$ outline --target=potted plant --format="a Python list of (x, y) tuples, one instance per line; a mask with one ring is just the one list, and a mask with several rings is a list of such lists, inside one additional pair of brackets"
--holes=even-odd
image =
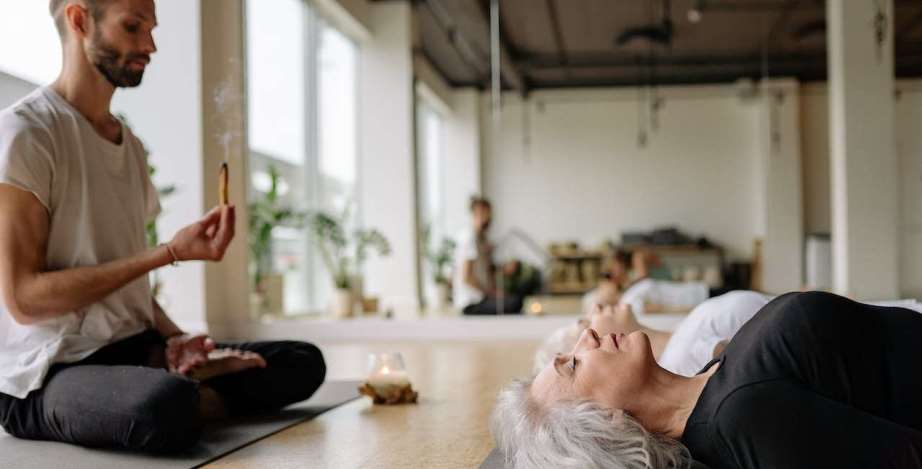
[(263, 197), (255, 200), (249, 204), (249, 227), (250, 271), (252, 276), (253, 292), (251, 300), (257, 311), (275, 313), (281, 312), (283, 308), (284, 290), (283, 275), (273, 266), (272, 251), (272, 233), (275, 228), (281, 226), (300, 228), (304, 226), (305, 213), (281, 206), (279, 198), (279, 185), (280, 177), (277, 169), (272, 164), (268, 167), (270, 178), (270, 187)]
[(361, 301), (360, 286), (362, 282), (360, 274), (362, 266), (368, 255), (369, 249), (373, 249), (381, 256), (390, 255), (390, 246), (388, 241), (379, 231), (372, 229), (357, 229), (349, 235), (344, 225), (348, 217), (348, 210), (339, 218), (322, 211), (315, 212), (311, 217), (310, 222), (314, 242), (317, 246), (324, 264), (331, 276), (336, 290), (336, 296), (332, 309), (335, 317), (344, 318), (352, 315), (355, 302)]
[[(156, 215), (152, 220), (148, 220), (145, 225), (145, 236), (148, 247), (155, 247), (160, 244), (157, 223), (162, 212)], [(150, 275), (152, 297), (158, 301), (162, 301), (161, 297), (163, 285), (159, 270), (154, 270)], [(160, 203), (176, 192), (176, 185), (167, 185), (165, 186), (156, 187)], [(156, 167), (150, 162), (150, 153), (142, 140), (141, 144), (144, 149), (146, 162), (150, 179), (152, 180), (157, 171)], [(126, 126), (131, 127), (130, 122), (126, 115), (122, 113), (115, 114)]]
[[(160, 213), (146, 223), (145, 228), (145, 235), (148, 247), (155, 247), (159, 245), (159, 238), (157, 224), (159, 217), (162, 213)], [(161, 300), (160, 296), (162, 292), (163, 283), (158, 270), (154, 270), (151, 275), (152, 291), (153, 297), (159, 301)], [(161, 202), (177, 191), (175, 185), (168, 185), (156, 188), (159, 198)], [(152, 180), (157, 171), (155, 166), (151, 165), (149, 155), (147, 158), (148, 172)]]
[(421, 241), (423, 242), (422, 250), (424, 258), (428, 265), (432, 280), (436, 288), (436, 296), (434, 306), (435, 310), (443, 310), (450, 304), (451, 283), (450, 270), (449, 268), (453, 260), (456, 245), (455, 241), (447, 237), (443, 238), (437, 247), (432, 244), (431, 235), (431, 229), (427, 226), (422, 231)]

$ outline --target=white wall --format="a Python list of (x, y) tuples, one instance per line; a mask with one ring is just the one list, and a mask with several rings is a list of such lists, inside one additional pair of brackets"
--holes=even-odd
[(0, 71), (0, 110), (13, 104), (26, 95), (38, 87), (38, 85)]
[[(922, 80), (904, 80), (895, 83), (900, 95), (895, 104), (895, 118), (896, 146), (900, 163), (900, 220), (899, 224), (900, 296), (922, 298), (922, 135), (919, 131), (919, 126), (922, 121)], [(801, 95), (804, 184), (804, 198), (805, 228), (808, 233), (817, 232), (829, 233), (831, 224), (829, 147), (828, 124), (828, 97), (825, 84), (810, 84), (803, 86)]]
[(381, 231), (391, 241), (392, 254), (385, 258), (371, 257), (366, 266), (366, 293), (381, 297), (383, 306), (392, 308), (399, 313), (415, 313), (419, 306), (417, 283), (417, 236), (415, 194), (413, 81), (411, 7), (407, 2), (380, 2), (371, 5), (369, 11), (373, 40), (362, 45), (360, 52), (360, 149), (359, 164), (361, 175), (359, 198), (364, 225)]
[[(519, 226), (542, 243), (572, 239), (591, 245), (630, 229), (646, 229), (673, 222), (692, 234), (703, 233), (728, 247), (733, 256), (749, 257), (754, 236), (763, 233), (764, 223), (757, 215), (757, 207), (763, 207), (760, 168), (756, 158), (760, 153), (759, 108), (756, 101), (744, 102), (736, 97), (734, 86), (675, 87), (661, 92), (667, 98), (658, 133), (652, 134), (647, 149), (636, 146), (637, 116), (637, 90), (554, 91), (533, 93), (527, 106), (532, 126), (532, 145), (526, 150), (522, 134), (523, 108), (517, 97), (505, 95), (500, 158), (490, 153), (488, 106), (483, 106), (484, 188), (495, 204), (497, 233)], [(897, 147), (900, 163), (900, 296), (922, 298), (922, 132), (917, 131), (922, 120), (922, 80), (897, 82), (901, 97), (895, 102)], [(807, 84), (800, 87), (799, 113), (804, 233), (830, 232), (830, 181), (828, 119), (828, 100), (825, 84)]]
[(894, 87), (894, 56), (892, 15), (882, 15), (882, 42), (879, 47), (862, 31), (876, 11), (893, 11), (893, 0), (883, 0), (872, 3), (841, 0), (831, 0), (826, 3), (828, 57), (829, 115), (832, 227), (832, 284), (835, 292), (861, 299), (891, 298), (899, 293), (898, 227), (899, 221), (898, 168), (899, 164), (895, 146), (895, 110), (892, 94)]
[(901, 296), (906, 297), (922, 298), (922, 134), (919, 130), (922, 123), (922, 81), (897, 83), (902, 92), (896, 103), (896, 141), (899, 164), (901, 197), (900, 198), (900, 286)]
[(454, 92), (452, 111), (445, 116), (445, 142), (444, 191), (446, 212), (445, 219), (447, 233), (454, 235), (470, 225), (470, 217), (468, 207), (470, 196), (482, 193), (481, 180), (481, 167), (480, 150), (481, 140), (479, 120), (480, 113), (479, 106), (480, 94), (478, 90), (471, 88), (469, 89), (459, 89)]
[(829, 140), (828, 129), (828, 98), (825, 84), (806, 84), (801, 87), (800, 97), (803, 181), (804, 187), (804, 223), (806, 233), (830, 233), (831, 229)]
[[(638, 94), (636, 89), (541, 91), (532, 93), (524, 111), (518, 97), (506, 94), (497, 153), (490, 152), (491, 142), (484, 142), (484, 184), (487, 195), (493, 199), (497, 234), (515, 227), (526, 231), (540, 244), (573, 239), (591, 246), (628, 230), (646, 230), (665, 225), (676, 225), (693, 236), (704, 236), (726, 247), (731, 258), (750, 258), (758, 221), (756, 216), (758, 167), (756, 156), (759, 150), (757, 105), (740, 100), (732, 86), (702, 86), (660, 89), (666, 101), (659, 119), (659, 130), (651, 134), (646, 148), (637, 147)], [(531, 122), (531, 145), (524, 145), (523, 114), (527, 112)]]
[(761, 85), (761, 94), (756, 104), (759, 108), (758, 127), (760, 150), (756, 156), (758, 163), (759, 191), (763, 194), (753, 212), (759, 217), (757, 232), (763, 241), (762, 248), (762, 265), (760, 289), (770, 293), (779, 294), (800, 289), (803, 284), (803, 216), (802, 177), (799, 99), (799, 84), (794, 80), (772, 80)]

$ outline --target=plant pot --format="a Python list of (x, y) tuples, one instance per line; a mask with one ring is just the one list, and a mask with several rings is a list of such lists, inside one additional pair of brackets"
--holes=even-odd
[(334, 294), (333, 313), (334, 317), (338, 319), (350, 318), (353, 314), (353, 309), (355, 300), (351, 289), (337, 289)]
[(436, 292), (434, 306), (436, 310), (442, 310), (447, 309), (450, 304), (450, 285), (446, 283), (436, 283)]
[(282, 313), (284, 308), (284, 278), (282, 274), (272, 273), (274, 274), (268, 274), (263, 278), (261, 283), (262, 307), (262, 313)]
[(351, 292), (353, 297), (353, 301), (360, 303), (364, 297), (364, 290), (363, 277), (360, 275), (354, 275), (349, 277), (350, 284), (351, 288)]
[(379, 299), (376, 297), (365, 297), (359, 302), (362, 306), (362, 312), (366, 315), (373, 315), (378, 313), (379, 309)]
[(264, 295), (258, 291), (254, 291), (250, 293), (250, 307), (251, 317), (258, 320), (260, 316), (265, 313), (264, 302)]

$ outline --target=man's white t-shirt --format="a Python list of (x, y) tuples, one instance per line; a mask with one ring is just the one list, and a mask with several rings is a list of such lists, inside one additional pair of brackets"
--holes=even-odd
[[(710, 292), (708, 286), (701, 282), (676, 282), (646, 278), (635, 283), (624, 292), (619, 301), (623, 304), (629, 304), (635, 314), (646, 314), (646, 305), (651, 304), (677, 310), (690, 310), (709, 298)], [(598, 301), (598, 287), (588, 292), (583, 296), (582, 303), (584, 314), (590, 314)]]
[[(86, 118), (49, 87), (36, 90), (12, 106), (0, 111), (0, 182), (32, 193), (47, 210), (50, 222), (45, 272), (102, 264), (135, 255), (146, 249), (145, 224), (161, 211), (157, 194), (149, 178), (145, 148), (126, 125), (122, 124), (122, 143), (117, 145), (101, 137)], [(80, 361), (105, 345), (141, 332), (153, 325), (153, 306), (149, 278), (144, 275), (98, 302), (61, 316), (32, 325), (21, 325), (15, 322), (0, 299), (0, 393), (20, 398), (40, 387), (51, 364)]]
[[(461, 310), (470, 305), (478, 303), (483, 300), (485, 295), (482, 291), (469, 285), (465, 279), (463, 266), (468, 261), (474, 262), (474, 268), (477, 269), (479, 256), (476, 234), (473, 229), (468, 229), (461, 232), (457, 237), (454, 265), (452, 293), (453, 295), (453, 304), (455, 308)], [(475, 271), (475, 278), (478, 273)]]

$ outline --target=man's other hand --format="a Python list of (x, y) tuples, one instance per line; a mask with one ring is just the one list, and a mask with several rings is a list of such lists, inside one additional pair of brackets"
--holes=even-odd
[(166, 357), (169, 371), (175, 373), (186, 375), (194, 368), (204, 364), (208, 361), (208, 354), (215, 349), (215, 343), (211, 338), (204, 334), (195, 336), (185, 334), (173, 337), (167, 341)]

